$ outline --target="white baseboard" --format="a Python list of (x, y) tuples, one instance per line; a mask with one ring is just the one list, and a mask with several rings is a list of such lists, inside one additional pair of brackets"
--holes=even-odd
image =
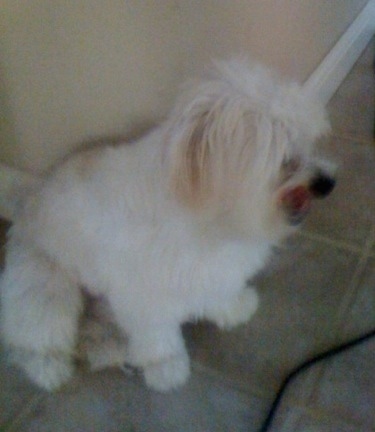
[(370, 0), (358, 16), (317, 68), (307, 80), (304, 85), (305, 89), (316, 97), (327, 103), (334, 94), (339, 86), (343, 81), (375, 33), (375, 0)]

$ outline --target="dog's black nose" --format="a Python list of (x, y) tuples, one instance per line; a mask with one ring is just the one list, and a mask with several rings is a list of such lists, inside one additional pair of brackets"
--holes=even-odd
[(320, 173), (314, 177), (311, 182), (309, 188), (312, 194), (317, 198), (321, 198), (325, 197), (329, 194), (330, 194), (333, 189), (334, 188), (336, 183), (335, 179), (328, 175), (321, 173)]

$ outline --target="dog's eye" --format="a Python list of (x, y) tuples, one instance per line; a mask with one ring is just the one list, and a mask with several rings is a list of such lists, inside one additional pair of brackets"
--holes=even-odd
[(295, 158), (289, 158), (283, 161), (282, 168), (283, 176), (285, 176), (285, 178), (289, 178), (295, 174), (299, 169), (301, 165), (301, 160), (297, 157), (293, 157)]

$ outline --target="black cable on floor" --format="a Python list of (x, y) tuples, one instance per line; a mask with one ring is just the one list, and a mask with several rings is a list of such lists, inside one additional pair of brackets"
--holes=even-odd
[(277, 393), (266, 417), (259, 431), (260, 432), (265, 432), (269, 431), (280, 403), (290, 383), (302, 372), (319, 362), (325, 360), (356, 346), (367, 341), (375, 336), (375, 328), (367, 333), (354, 339), (328, 350), (309, 359), (292, 370), (282, 383)]

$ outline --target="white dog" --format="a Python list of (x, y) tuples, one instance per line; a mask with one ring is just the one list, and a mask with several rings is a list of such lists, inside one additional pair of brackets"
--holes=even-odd
[(298, 85), (281, 83), (264, 68), (244, 61), (217, 62), (210, 76), (188, 87), (165, 123), (137, 142), (116, 146), (105, 146), (83, 151), (66, 159), (47, 175), (24, 200), (15, 217), (7, 248), (6, 266), (2, 279), (2, 335), (15, 363), (22, 367), (33, 381), (47, 389), (55, 389), (71, 377), (78, 338), (78, 325), (83, 309), (83, 288), (92, 295), (103, 299), (111, 317), (127, 341), (127, 347), (112, 354), (110, 344), (106, 347), (108, 355), (142, 369), (146, 383), (155, 390), (166, 391), (184, 383), (189, 375), (189, 359), (181, 333), (181, 324), (189, 320), (207, 319), (226, 329), (248, 321), (258, 307), (258, 297), (253, 287), (247, 287), (245, 282), (264, 266), (273, 246), (294, 231), (309, 209), (312, 196), (326, 196), (334, 186), (333, 174), (313, 154), (313, 142), (330, 129), (324, 109), (305, 94)]

